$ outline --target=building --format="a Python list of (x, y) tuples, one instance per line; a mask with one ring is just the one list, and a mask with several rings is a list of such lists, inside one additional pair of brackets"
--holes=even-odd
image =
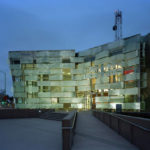
[(150, 65), (149, 61), (150, 55), (150, 34), (142, 37), (140, 34), (117, 41), (92, 48), (76, 53), (75, 50), (50, 50), (46, 51), (42, 50), (38, 51), (10, 51), (9, 54), (10, 66), (13, 82), (14, 96), (16, 100), (16, 108), (44, 108), (67, 109), (115, 109), (117, 104), (122, 104), (122, 108), (125, 110), (140, 111), (150, 111), (150, 80)]

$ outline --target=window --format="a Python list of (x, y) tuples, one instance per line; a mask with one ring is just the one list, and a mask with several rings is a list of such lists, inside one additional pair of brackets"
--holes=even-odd
[(37, 98), (38, 97), (38, 93), (36, 92), (32, 92), (34, 93), (27, 93), (27, 98)]
[(38, 97), (38, 93), (37, 92), (33, 92), (35, 93), (32, 93), (32, 98), (37, 98)]
[(135, 66), (131, 66), (129, 67), (125, 67), (124, 71), (124, 75), (133, 73), (135, 70)]
[(109, 77), (109, 83), (113, 83), (113, 75), (112, 75), (110, 76)]
[(66, 59), (62, 59), (62, 63), (70, 63), (70, 59), (68, 58), (64, 58)]
[(94, 78), (91, 79), (92, 85), (92, 90), (95, 90), (96, 79)]
[(43, 74), (45, 75), (38, 75), (38, 80), (41, 81), (49, 81), (49, 75), (47, 74)]
[(49, 91), (49, 87), (47, 86), (43, 86), (43, 92), (48, 92)]
[(37, 86), (37, 82), (36, 81), (32, 81), (32, 86)]
[(85, 96), (84, 92), (78, 92), (76, 93), (77, 97), (84, 97)]
[(12, 80), (15, 82), (20, 82), (21, 78), (16, 76), (12, 76)]
[(33, 63), (34, 64), (36, 64), (36, 60), (34, 58)]
[(137, 80), (129, 80), (131, 81), (126, 81), (124, 82), (125, 86), (125, 88), (132, 88), (137, 87), (138, 83)]
[(21, 77), (21, 81), (25, 81), (25, 76), (23, 74)]
[(119, 55), (117, 54), (122, 54), (122, 50), (114, 50), (116, 51), (112, 51), (110, 54), (110, 56)]
[(125, 95), (125, 100), (124, 101), (125, 103), (136, 102), (138, 98), (138, 96), (136, 95)]
[(78, 63), (75, 63), (75, 69), (79, 68), (78, 67)]
[(13, 63), (16, 64), (20, 64), (20, 60), (14, 60)]
[(51, 86), (50, 88), (50, 92), (61, 92), (61, 87), (59, 86)]
[(57, 104), (58, 103), (58, 99), (56, 98), (51, 98), (52, 105), (53, 104)]
[(22, 64), (21, 68), (22, 66), (22, 69), (26, 69), (31, 70), (36, 68), (36, 64)]
[(122, 74), (116, 74), (115, 76), (115, 80), (116, 82), (120, 82), (124, 79), (123, 78)]
[(26, 81), (26, 85), (28, 86), (32, 86), (32, 81)]
[(49, 79), (49, 75), (48, 74), (44, 74), (43, 77), (43, 81), (48, 81)]
[(72, 80), (71, 73), (70, 69), (63, 69), (63, 80), (66, 80), (64, 81), (68, 80)]

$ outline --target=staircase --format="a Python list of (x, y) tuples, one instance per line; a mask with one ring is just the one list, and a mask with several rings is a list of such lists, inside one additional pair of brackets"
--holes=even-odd
[(60, 112), (55, 112), (47, 111), (49, 112), (42, 113), (40, 116), (41, 119), (45, 119), (58, 121), (62, 121), (62, 120), (67, 114), (68, 113)]

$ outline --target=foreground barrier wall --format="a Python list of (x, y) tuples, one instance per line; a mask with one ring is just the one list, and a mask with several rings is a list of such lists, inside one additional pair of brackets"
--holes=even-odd
[(71, 149), (73, 142), (74, 131), (76, 126), (77, 112), (75, 111), (71, 112), (62, 120), (62, 136), (63, 146), (63, 150), (71, 150)]
[(112, 114), (114, 113), (109, 113), (97, 111), (93, 111), (93, 115), (97, 118), (102, 121), (106, 124), (111, 128), (117, 132), (128, 140), (132, 143), (134, 144), (142, 150), (149, 150), (150, 144), (150, 129), (144, 127), (141, 125), (140, 127), (138, 124), (134, 123), (134, 119), (132, 122), (125, 119), (126, 118), (120, 118), (122, 117)]
[(5, 119), (20, 118), (40, 118), (38, 117), (42, 114), (40, 113), (45, 113), (43, 112), (49, 111), (53, 112), (55, 110), (51, 109), (39, 109), (41, 110), (37, 109), (0, 109), (0, 119)]

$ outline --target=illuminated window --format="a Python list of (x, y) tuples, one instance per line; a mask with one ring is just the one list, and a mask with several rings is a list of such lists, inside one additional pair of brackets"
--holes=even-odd
[(36, 64), (22, 64), (21, 67), (23, 69), (29, 69), (27, 70), (35, 69), (36, 68)]
[(123, 79), (123, 78), (122, 74), (118, 74), (118, 76), (116, 73), (115, 78), (116, 83), (117, 82), (121, 82)]
[(105, 73), (106, 72), (108, 71), (108, 65), (106, 64), (105, 63), (103, 68)]
[(71, 76), (71, 72), (70, 69), (62, 69), (63, 73), (63, 80), (66, 80), (64, 81), (68, 80), (72, 80)]
[(94, 66), (95, 64), (93, 60), (91, 63), (91, 66)]
[(58, 99), (56, 98), (51, 98), (51, 103), (53, 104), (57, 104), (58, 103)]
[(85, 93), (84, 95), (84, 92), (78, 92), (76, 93), (77, 97), (84, 97)]
[(108, 96), (108, 89), (104, 89), (104, 93), (103, 94), (104, 96)]
[(112, 75), (110, 76), (109, 77), (109, 83), (113, 83), (113, 75)]
[(95, 88), (96, 80), (96, 78), (93, 78), (91, 79), (92, 85), (92, 90), (96, 89)]

